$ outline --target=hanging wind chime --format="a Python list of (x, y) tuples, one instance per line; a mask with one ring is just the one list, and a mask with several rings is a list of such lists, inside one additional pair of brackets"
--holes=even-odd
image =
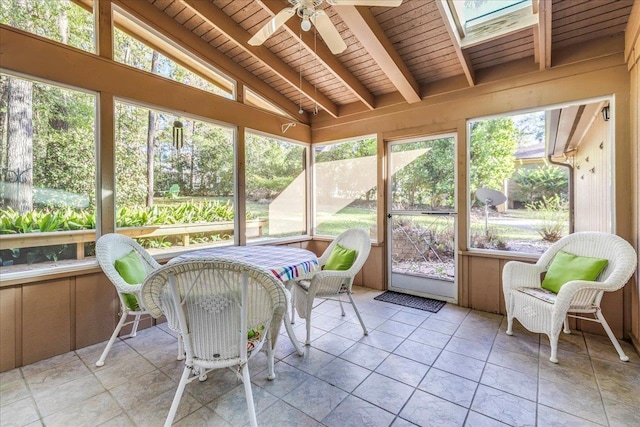
[(173, 124), (172, 134), (173, 138), (173, 145), (176, 149), (178, 153), (179, 153), (184, 144), (184, 136), (183, 123), (176, 120)]

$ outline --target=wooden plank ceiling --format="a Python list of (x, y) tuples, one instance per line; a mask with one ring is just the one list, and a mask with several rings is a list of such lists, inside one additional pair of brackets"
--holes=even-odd
[[(314, 36), (314, 30), (305, 33), (300, 30), (300, 18), (294, 16), (260, 46), (249, 46), (248, 39), (279, 11), (291, 4), (284, 0), (147, 0), (155, 10), (159, 10), (252, 74), (260, 81), (285, 96), (272, 103), (290, 113), (298, 107), (311, 114), (318, 110), (337, 118), (350, 112), (379, 108), (392, 102), (414, 103), (431, 94), (429, 85), (442, 80), (456, 78), (466, 86), (478, 84), (475, 75), (478, 70), (501, 66), (515, 60), (530, 61), (542, 70), (553, 66), (553, 50), (560, 48), (583, 45), (590, 40), (612, 36), (623, 32), (634, 0), (534, 0), (525, 24), (512, 25), (512, 29), (493, 33), (485, 40), (475, 37), (460, 37), (444, 0), (404, 0), (399, 7), (374, 7), (330, 6), (326, 0), (318, 6), (326, 12), (347, 45), (345, 52), (333, 56), (319, 35)], [(309, 115), (303, 114), (296, 118), (304, 122)], [(251, 87), (258, 95), (262, 92), (260, 87)], [(283, 98), (291, 102), (282, 106)], [(125, 10), (128, 1), (121, 1)]]

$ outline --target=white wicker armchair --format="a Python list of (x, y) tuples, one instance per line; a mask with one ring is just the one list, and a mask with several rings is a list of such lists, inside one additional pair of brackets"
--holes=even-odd
[(313, 308), (314, 298), (332, 299), (339, 300), (343, 317), (345, 314), (341, 296), (346, 293), (362, 327), (364, 335), (369, 334), (352, 297), (352, 286), (354, 277), (360, 270), (366, 261), (371, 250), (371, 241), (369, 235), (364, 229), (352, 228), (342, 233), (334, 239), (319, 259), (319, 267), (324, 267), (332, 252), (334, 247), (338, 244), (348, 249), (356, 250), (357, 254), (352, 266), (347, 270), (324, 270), (314, 273), (311, 278), (297, 281), (294, 293), (295, 304), (298, 315), (306, 320), (306, 345), (310, 345), (311, 313)]
[[(123, 327), (133, 323), (131, 332), (128, 337), (135, 337), (141, 316), (149, 314), (145, 309), (140, 297), (141, 284), (128, 284), (121, 276), (115, 268), (115, 262), (132, 251), (136, 251), (148, 275), (161, 266), (151, 257), (145, 249), (132, 239), (122, 235), (112, 233), (101, 236), (96, 243), (96, 258), (104, 273), (115, 287), (120, 301), (121, 310), (120, 319), (107, 345), (96, 364), (98, 366), (102, 366), (111, 348)], [(139, 307), (135, 309), (129, 309), (122, 294), (131, 294), (135, 296)], [(126, 323), (127, 316), (134, 316), (134, 321)]]
[(177, 317), (186, 353), (185, 366), (165, 424), (169, 426), (173, 421), (186, 385), (197, 378), (203, 381), (209, 371), (222, 368), (229, 368), (235, 371), (239, 378), (243, 381), (251, 426), (257, 425), (247, 361), (262, 349), (266, 350), (270, 380), (274, 378), (274, 349), (289, 295), (282, 283), (269, 272), (249, 264), (222, 258), (195, 258), (169, 264), (158, 269), (147, 278), (142, 286), (142, 300), (152, 316), (157, 317), (163, 314), (168, 295)]
[[(517, 318), (525, 328), (533, 332), (546, 334), (549, 338), (551, 349), (550, 362), (557, 363), (557, 348), (560, 331), (564, 324), (564, 333), (570, 333), (568, 317), (572, 317), (601, 323), (617, 351), (621, 360), (628, 360), (601, 312), (600, 303), (605, 291), (615, 291), (623, 287), (635, 271), (638, 257), (632, 246), (622, 238), (613, 234), (598, 232), (579, 232), (567, 236), (552, 245), (540, 258), (536, 264), (530, 264), (513, 261), (506, 263), (503, 272), (503, 288), (508, 319), (507, 334), (512, 335), (513, 318)], [(595, 281), (576, 280), (564, 284), (557, 294), (541, 291), (541, 275), (546, 272), (555, 256), (561, 250), (575, 255), (607, 259), (608, 264)], [(586, 317), (587, 313), (594, 317)]]

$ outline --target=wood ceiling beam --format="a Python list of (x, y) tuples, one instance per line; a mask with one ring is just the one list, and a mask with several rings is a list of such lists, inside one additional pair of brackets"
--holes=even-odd
[(457, 30), (455, 21), (450, 9), (446, 2), (436, 1), (435, 2), (442, 17), (443, 23), (453, 43), (453, 47), (455, 51), (468, 83), (471, 87), (475, 86), (475, 73), (468, 55), (462, 48), (462, 42)]
[[(371, 110), (375, 109), (375, 97), (337, 58), (324, 43), (314, 43), (314, 38), (311, 32), (301, 32), (299, 20), (290, 20), (286, 22), (284, 27), (291, 36), (300, 41), (300, 32), (302, 35), (302, 42), (307, 48), (327, 70), (333, 74), (336, 78)], [(254, 0), (273, 17), (283, 8), (284, 3), (279, 0)]]
[(325, 95), (315, 91), (315, 87), (305, 79), (301, 79), (297, 71), (292, 68), (265, 46), (252, 46), (248, 44), (251, 35), (220, 9), (209, 1), (195, 0), (180, 0), (187, 6), (222, 33), (239, 47), (256, 58), (285, 81), (309, 99), (317, 104), (334, 117), (338, 117), (338, 106)]
[(173, 19), (146, 1), (130, 0), (112, 0), (114, 4), (120, 7), (164, 36), (174, 41), (196, 56), (212, 64), (223, 72), (234, 78), (272, 102), (292, 116), (304, 123), (310, 123), (308, 112), (302, 115), (298, 114), (299, 106), (277, 91), (218, 50), (212, 49), (210, 45), (190, 31), (187, 30)]
[(534, 42), (535, 56), (539, 64), (540, 70), (544, 70), (551, 67), (552, 18), (552, 2), (543, 0), (541, 1), (537, 1), (537, 9), (538, 22), (534, 29)]
[(352, 6), (333, 6), (344, 22), (394, 85), (408, 103), (415, 103), (421, 101), (419, 85), (404, 62), (387, 37), (377, 21), (368, 8)]

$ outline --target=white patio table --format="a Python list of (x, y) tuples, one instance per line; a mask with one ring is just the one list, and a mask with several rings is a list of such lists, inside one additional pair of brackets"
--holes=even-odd
[[(192, 258), (222, 257), (246, 262), (268, 270), (277, 278), (282, 281), (286, 288), (290, 291), (295, 281), (315, 271), (318, 267), (318, 261), (316, 255), (312, 252), (304, 249), (285, 246), (275, 246), (265, 245), (263, 246), (229, 246), (208, 248), (185, 253), (172, 259), (171, 263)], [(290, 310), (294, 310), (291, 300), (287, 306), (287, 312), (283, 317), (285, 328), (290, 339), (299, 355), (303, 355), (304, 351), (294, 334), (290, 321)]]

